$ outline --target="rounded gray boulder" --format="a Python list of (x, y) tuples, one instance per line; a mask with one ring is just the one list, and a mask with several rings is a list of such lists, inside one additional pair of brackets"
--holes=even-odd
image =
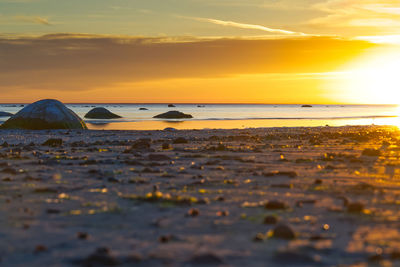
[(91, 110), (84, 116), (85, 118), (94, 119), (109, 119), (122, 118), (122, 117), (118, 115), (111, 112), (105, 108), (101, 107), (98, 107)]
[(177, 111), (168, 111), (170, 112), (163, 113), (153, 117), (154, 118), (174, 119), (191, 118), (193, 118), (193, 116), (189, 114), (185, 114), (181, 112)]
[(10, 118), (0, 126), (1, 129), (28, 129), (32, 130), (55, 129), (87, 129), (87, 127), (83, 120), (76, 114), (59, 101), (51, 99), (47, 99), (38, 101), (27, 106)]

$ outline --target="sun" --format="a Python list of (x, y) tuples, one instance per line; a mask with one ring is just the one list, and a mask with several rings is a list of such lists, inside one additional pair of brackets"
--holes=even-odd
[(378, 104), (400, 104), (400, 49), (389, 49), (385, 51), (380, 51), (361, 58), (350, 64), (343, 73), (345, 73), (343, 81), (340, 85), (348, 92), (352, 92), (350, 94), (353, 99), (357, 99), (359, 103)]

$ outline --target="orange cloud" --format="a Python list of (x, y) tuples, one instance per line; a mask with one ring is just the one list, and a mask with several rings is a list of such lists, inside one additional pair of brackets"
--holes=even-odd
[[(222, 101), (228, 94), (230, 101), (239, 102), (243, 99), (253, 102), (268, 102), (268, 96), (284, 100), (278, 96), (288, 95), (295, 99), (305, 95), (300, 92), (313, 87), (313, 96), (319, 95), (315, 90), (317, 81), (327, 72), (332, 72), (358, 55), (377, 45), (364, 41), (317, 37), (266, 39), (240, 39), (148, 38), (69, 34), (57, 34), (32, 38), (22, 37), (10, 39), (0, 37), (0, 97), (5, 101), (20, 98), (52, 97), (65, 96), (68, 101), (79, 99), (89, 102), (98, 99), (113, 99), (117, 102), (124, 101), (151, 101), (156, 96), (162, 99), (178, 98), (185, 102), (194, 102), (201, 98), (203, 102), (212, 102), (216, 99)], [(247, 88), (245, 84), (253, 84), (254, 88)]]

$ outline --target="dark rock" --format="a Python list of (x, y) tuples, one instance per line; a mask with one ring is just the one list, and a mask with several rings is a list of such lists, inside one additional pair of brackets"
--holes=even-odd
[(319, 263), (312, 255), (310, 255), (303, 251), (282, 251), (278, 252), (274, 255), (273, 260), (277, 263), (281, 264), (283, 266), (311, 266), (320, 265), (320, 261)]
[(164, 150), (168, 150), (173, 148), (172, 147), (169, 143), (163, 143), (162, 145), (162, 149)]
[(161, 154), (150, 154), (148, 157), (149, 160), (152, 161), (166, 161), (171, 159), (171, 158), (165, 155)]
[(294, 178), (298, 176), (298, 174), (294, 171), (272, 171), (274, 172), (263, 173), (263, 176), (267, 177), (280, 176), (286, 176), (290, 178)]
[(177, 131), (177, 129), (170, 127), (168, 127), (163, 130), (165, 131), (170, 131), (168, 132)]
[(283, 239), (290, 240), (295, 238), (296, 237), (295, 233), (292, 229), (292, 228), (287, 225), (283, 224), (281, 224), (274, 228), (273, 233), (273, 237)]
[(142, 111), (147, 110), (149, 109), (146, 108), (139, 108), (139, 110), (144, 110)]
[(46, 210), (46, 213), (49, 214), (59, 214), (61, 211), (58, 209), (54, 209), (50, 208)]
[(181, 112), (177, 111), (170, 111), (165, 113), (164, 113), (154, 116), (153, 118), (173, 119), (193, 118), (193, 116), (189, 114), (185, 114)]
[(189, 261), (190, 264), (197, 265), (206, 265), (204, 266), (211, 265), (219, 265), (224, 263), (224, 261), (219, 257), (214, 254), (210, 253), (203, 253), (205, 254), (201, 254), (193, 256)]
[(56, 100), (47, 99), (45, 100), (41, 100), (27, 106), (9, 119), (0, 126), (1, 129), (29, 129), (33, 130), (54, 129), (88, 129), (81, 118), (63, 104)]
[(12, 113), (0, 111), (0, 117), (10, 117), (14, 115)]
[(49, 139), (42, 144), (43, 146), (58, 147), (62, 146), (63, 144), (63, 140), (61, 139), (57, 139), (51, 138)]
[(17, 174), (17, 170), (14, 170), (16, 169), (9, 167), (7, 167), (3, 169), (2, 168), (1, 172), (4, 173), (16, 175)]
[(147, 138), (143, 138), (135, 141), (130, 148), (125, 151), (126, 153), (133, 152), (135, 150), (150, 150), (151, 146), (151, 139)]
[(384, 257), (380, 254), (375, 254), (368, 257), (368, 259), (369, 262), (374, 262), (376, 263), (384, 260)]
[(316, 179), (314, 182), (315, 185), (319, 185), (322, 184), (323, 181), (320, 179)]
[(105, 108), (101, 107), (98, 107), (91, 110), (84, 116), (85, 118), (94, 119), (109, 119), (122, 118), (122, 117), (118, 115), (111, 112)]
[(187, 216), (194, 217), (198, 216), (200, 213), (198, 209), (193, 208), (191, 209), (187, 212)]
[(113, 256), (111, 254), (109, 249), (108, 248), (100, 247), (102, 248), (97, 248), (97, 250), (85, 259), (79, 262), (84, 266), (115, 266), (120, 264), (120, 261)]
[(278, 218), (277, 216), (269, 215), (265, 217), (264, 220), (264, 224), (274, 224), (278, 223)]
[(169, 104), (168, 107), (177, 107), (173, 104)]
[(390, 255), (390, 259), (395, 260), (399, 260), (400, 258), (400, 251), (395, 250), (391, 252)]
[(284, 202), (278, 201), (268, 201), (266, 205), (265, 206), (266, 209), (275, 210), (282, 209), (286, 209), (287, 207), (287, 206)]
[(87, 233), (83, 232), (78, 232), (77, 234), (77, 238), (83, 240), (87, 240), (89, 236)]
[(173, 140), (173, 144), (184, 144), (188, 143), (188, 140), (187, 139), (182, 137), (179, 137)]
[(175, 239), (176, 239), (173, 235), (169, 234), (167, 235), (163, 235), (158, 238), (159, 242), (162, 243), (167, 243), (174, 240)]
[(229, 215), (229, 211), (223, 210), (225, 211), (219, 211), (217, 212), (217, 216), (222, 217), (230, 216)]
[(382, 154), (381, 153), (379, 150), (375, 149), (365, 149), (362, 151), (362, 155), (367, 156), (374, 157), (378, 157)]
[(364, 209), (364, 204), (357, 202), (353, 202), (355, 203), (349, 203), (347, 206), (347, 211), (353, 213), (362, 213)]
[(281, 188), (292, 189), (294, 187), (293, 184), (273, 184), (272, 183), (271, 188)]
[(311, 108), (313, 106), (311, 105), (303, 105), (300, 107), (307, 108)]
[(42, 245), (37, 245), (35, 248), (34, 252), (36, 253), (40, 253), (44, 252), (48, 250), (46, 246)]
[(257, 233), (255, 237), (254, 236), (253, 241), (258, 242), (259, 242), (263, 241), (267, 239), (267, 235), (263, 233)]

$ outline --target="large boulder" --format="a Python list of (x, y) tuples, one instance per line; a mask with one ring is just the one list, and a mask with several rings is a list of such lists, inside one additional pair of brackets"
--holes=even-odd
[(14, 115), (12, 113), (0, 111), (0, 117), (10, 117)]
[(172, 119), (192, 118), (193, 118), (193, 116), (189, 114), (185, 114), (181, 112), (177, 111), (170, 111), (168, 112), (154, 116), (153, 118), (157, 118)]
[(91, 110), (84, 116), (85, 118), (94, 119), (109, 119), (122, 118), (122, 117), (118, 115), (111, 112), (105, 108), (101, 107), (98, 107)]
[(50, 99), (44, 99), (46, 100), (41, 100), (27, 106), (10, 118), (0, 126), (1, 129), (28, 129), (32, 130), (55, 129), (87, 129), (87, 128), (83, 120), (71, 110), (67, 108), (64, 104), (59, 101)]

